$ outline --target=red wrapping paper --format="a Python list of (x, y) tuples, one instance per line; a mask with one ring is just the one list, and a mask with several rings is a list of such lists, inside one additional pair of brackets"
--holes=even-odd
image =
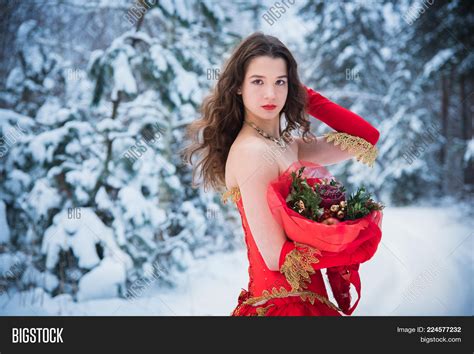
[(292, 179), (291, 172), (296, 171), (302, 166), (306, 166), (301, 177), (307, 178), (310, 185), (322, 178), (331, 178), (333, 177), (325, 167), (306, 161), (298, 161), (293, 164), (278, 178), (270, 183), (267, 192), (267, 201), (270, 209), (274, 217), (283, 228), (288, 238), (293, 241), (303, 243), (311, 246), (319, 250), (334, 253), (338, 253), (344, 251), (343, 253), (351, 253), (356, 250), (367, 241), (374, 241), (375, 238), (380, 240), (381, 236), (381, 230), (380, 230), (383, 214), (380, 210), (374, 211), (362, 218), (355, 220), (347, 220), (335, 225), (327, 225), (310, 220), (288, 207), (285, 200), (289, 193)]

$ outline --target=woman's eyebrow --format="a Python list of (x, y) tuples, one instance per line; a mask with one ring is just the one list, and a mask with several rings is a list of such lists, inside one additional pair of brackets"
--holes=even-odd
[[(255, 78), (253, 77), (258, 78), (266, 78), (265, 76), (259, 75), (253, 75), (248, 78)], [(287, 75), (280, 75), (282, 76), (278, 76), (277, 78), (287, 78)]]

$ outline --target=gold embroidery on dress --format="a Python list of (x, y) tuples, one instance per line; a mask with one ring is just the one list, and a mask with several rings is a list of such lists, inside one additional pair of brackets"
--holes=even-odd
[(265, 307), (258, 307), (256, 310), (256, 311), (259, 317), (260, 316), (265, 316), (270, 307), (275, 306), (275, 304), (271, 304)]
[(291, 286), (293, 291), (301, 290), (307, 288), (307, 283), (311, 283), (311, 275), (315, 274), (315, 271), (312, 266), (313, 263), (317, 263), (320, 261), (315, 256), (315, 254), (321, 255), (320, 251), (307, 245), (296, 242), (294, 242), (296, 248), (291, 251), (286, 255), (285, 260), (280, 269), (280, 271), (285, 277), (288, 282)]
[(267, 290), (263, 290), (262, 294), (261, 296), (253, 297), (250, 298), (245, 301), (244, 304), (249, 305), (253, 305), (258, 303), (264, 301), (274, 298), (283, 298), (289, 296), (289, 294), (288, 290), (281, 286), (279, 290), (278, 290), (274, 287), (273, 286), (271, 293)]
[[(339, 307), (334, 304), (327, 298), (321, 295), (307, 290), (303, 291), (289, 291), (281, 286), (279, 290), (273, 287), (271, 293), (267, 290), (262, 291), (262, 296), (252, 297), (243, 302), (241, 305), (251, 305), (256, 306), (257, 303), (259, 307), (271, 299), (278, 298), (285, 298), (291, 296), (299, 296), (302, 301), (309, 301), (313, 306), (316, 300), (317, 300), (331, 308), (338, 311), (342, 311)], [(259, 309), (262, 311), (262, 308), (257, 308), (257, 313)]]
[(375, 160), (378, 154), (377, 147), (373, 145), (364, 139), (360, 137), (351, 135), (346, 133), (338, 132), (332, 132), (324, 134), (328, 143), (334, 140), (334, 145), (341, 145), (341, 148), (344, 152), (347, 148), (349, 152), (354, 154), (357, 160), (368, 165), (368, 166), (372, 167)]
[(240, 190), (238, 186), (235, 186), (233, 187), (222, 194), (221, 202), (222, 200), (223, 204), (226, 204), (228, 198), (231, 197), (232, 197), (233, 202), (237, 202), (240, 198)]

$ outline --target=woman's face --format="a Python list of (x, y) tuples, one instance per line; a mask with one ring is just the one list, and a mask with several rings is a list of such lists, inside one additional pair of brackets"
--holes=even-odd
[(273, 119), (279, 115), (286, 102), (288, 91), (288, 84), (287, 69), (285, 60), (281, 58), (273, 58), (266, 56), (261, 56), (252, 59), (249, 63), (241, 89), (242, 98), (245, 108), (246, 115), (251, 115), (261, 119)]

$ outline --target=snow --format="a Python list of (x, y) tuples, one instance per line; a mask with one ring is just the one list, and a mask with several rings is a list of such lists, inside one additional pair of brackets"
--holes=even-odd
[(5, 243), (9, 243), (10, 241), (10, 228), (7, 221), (6, 208), (6, 206), (3, 200), (0, 200), (0, 244)]
[(336, 60), (336, 65), (338, 66), (342, 66), (344, 62), (345, 62), (353, 56), (354, 52), (354, 47), (351, 45), (346, 46), (343, 51), (338, 56)]
[[(386, 208), (384, 212), (382, 241), (376, 254), (370, 261), (359, 266), (362, 283), (362, 299), (352, 316), (405, 316), (418, 316), (473, 315), (472, 289), (473, 269), (473, 228), (472, 221), (460, 217), (457, 206), (443, 208), (414, 206), (399, 208)], [(246, 250), (241, 249), (230, 253), (221, 253), (192, 261), (187, 271), (177, 275), (177, 288), (160, 287), (157, 282), (149, 282), (148, 287), (132, 300), (114, 297), (112, 292), (93, 295), (109, 295), (113, 297), (75, 302), (67, 294), (52, 298), (38, 288), (33, 291), (0, 296), (0, 315), (133, 315), (156, 316), (228, 316), (235, 307), (240, 290), (248, 285)], [(121, 283), (119, 268), (109, 264), (97, 283), (105, 282), (113, 284), (112, 290)]]
[(147, 33), (140, 31), (138, 32), (129, 32), (127, 33), (129, 38), (137, 39), (142, 41), (148, 44), (150, 46), (153, 41), (153, 40)]
[(452, 48), (448, 48), (442, 50), (438, 53), (429, 61), (425, 64), (423, 71), (423, 76), (425, 77), (429, 77), (429, 75), (433, 72), (437, 72), (447, 61), (455, 55), (454, 51)]
[(140, 190), (130, 186), (126, 186), (119, 191), (119, 198), (123, 207), (125, 208), (123, 215), (126, 220), (136, 227), (143, 225), (148, 222), (154, 227), (158, 227), (166, 221), (166, 211), (156, 206), (153, 202), (146, 200)]
[(100, 259), (95, 245), (99, 243), (104, 247), (104, 255), (112, 257), (124, 264), (127, 269), (132, 268), (132, 261), (130, 257), (118, 247), (114, 239), (113, 232), (109, 227), (105, 226), (93, 211), (89, 208), (76, 208), (74, 209), (64, 210), (55, 215), (52, 226), (47, 229), (44, 236), (42, 246), (42, 253), (46, 255), (46, 268), (53, 269), (56, 265), (59, 259), (59, 254), (60, 250), (66, 251), (70, 248), (79, 261), (79, 267), (87, 269), (91, 269), (100, 263)]
[(26, 269), (22, 275), (21, 280), (24, 284), (28, 286), (32, 286), (32, 285), (41, 287), (45, 289), (50, 292), (51, 292), (59, 285), (59, 281), (57, 277), (53, 274), (48, 271), (42, 272), (30, 265)]
[(178, 269), (182, 271), (188, 269), (190, 269), (189, 268), (193, 261), (192, 255), (188, 248), (180, 247), (174, 247), (172, 250), (170, 255), (172, 259), (174, 264)]
[(20, 252), (14, 253), (4, 253), (0, 254), (0, 278), (14, 279), (18, 277), (17, 276), (25, 260), (24, 254)]
[(108, 196), (106, 191), (104, 187), (101, 187), (98, 191), (97, 195), (95, 200), (99, 209), (110, 209), (114, 206), (113, 205), (109, 197)]
[(174, 9), (173, 2), (169, 0), (164, 0), (160, 2), (160, 5), (167, 13), (172, 14), (174, 13)]
[(106, 298), (117, 296), (119, 288), (125, 286), (126, 274), (126, 270), (123, 264), (109, 257), (102, 259), (100, 264), (82, 277), (79, 283), (79, 290), (77, 296), (78, 301), (82, 301), (91, 299)]
[(166, 71), (167, 67), (167, 65), (166, 56), (169, 52), (162, 48), (160, 44), (155, 44), (150, 47), (150, 56), (158, 71), (162, 72)]
[(14, 90), (19, 87), (22, 81), (25, 80), (22, 70), (18, 67), (15, 67), (10, 73), (6, 81), (6, 87), (12, 90)]
[(26, 72), (28, 77), (39, 74), (44, 66), (46, 66), (44, 54), (43, 56), (41, 50), (38, 45), (33, 45), (31, 46), (27, 46), (22, 49), (25, 51), (26, 60), (27, 64), (26, 66), (27, 70)]
[(64, 139), (68, 132), (68, 131), (65, 127), (61, 127), (63, 128), (43, 132), (31, 138), (29, 145), (29, 149), (35, 161), (41, 164), (52, 161), (54, 152), (59, 144)]
[(384, 60), (388, 60), (392, 55), (392, 53), (391, 49), (387, 47), (382, 47), (384, 48), (381, 48), (380, 52)]
[(90, 55), (88, 62), (87, 71), (89, 72), (91, 71), (93, 66), (95, 65), (96, 61), (100, 61), (103, 55), (104, 55), (104, 51), (99, 49), (98, 49), (91, 52)]
[(65, 108), (61, 108), (61, 102), (55, 97), (48, 99), (38, 111), (36, 115), (36, 120), (41, 123), (47, 125), (59, 124), (65, 122), (69, 118), (70, 114), (70, 110)]
[(18, 194), (25, 190), (27, 186), (31, 183), (31, 177), (27, 174), (22, 171), (15, 169), (10, 174), (10, 179), (8, 179), (5, 183), (5, 187), (6, 187), (14, 193), (18, 193)]
[(182, 210), (186, 217), (186, 224), (192, 232), (200, 238), (203, 236), (206, 229), (205, 225), (208, 222), (200, 210), (197, 209), (191, 201), (185, 201), (182, 205)]
[[(156, 61), (155, 65), (159, 71), (166, 69), (166, 63), (171, 66), (176, 77), (173, 83), (177, 86), (176, 90), (185, 100), (189, 100), (194, 92), (200, 91), (200, 87), (198, 82), (196, 73), (187, 71), (183, 68), (181, 63), (169, 52), (160, 48), (153, 47), (150, 54)], [(178, 106), (182, 103), (175, 92), (173, 99)]]
[(29, 210), (33, 211), (35, 215), (37, 220), (48, 215), (48, 210), (59, 207), (61, 200), (57, 190), (51, 187), (48, 183), (46, 178), (36, 179), (34, 186), (28, 195), (28, 200), (27, 198), (28, 205), (25, 207)]
[(109, 118), (106, 118), (102, 120), (97, 124), (97, 130), (100, 132), (108, 131), (121, 130), (122, 126), (123, 125), (119, 122), (113, 119)]
[(177, 176), (167, 176), (165, 180), (169, 187), (176, 190), (178, 190), (183, 187), (182, 186), (181, 182)]
[(37, 27), (37, 22), (34, 20), (28, 20), (21, 24), (17, 32), (16, 43), (17, 46), (22, 46), (28, 39), (28, 37), (31, 31), (36, 27)]
[(202, 4), (210, 11), (212, 11), (212, 15), (221, 21), (224, 21), (226, 16), (223, 10), (220, 6), (216, 6), (216, 4), (214, 1), (210, 0), (201, 0)]
[(129, 95), (137, 94), (137, 85), (128, 62), (127, 54), (123, 51), (119, 51), (113, 63), (113, 71), (114, 85), (111, 98), (112, 100), (116, 100), (118, 97), (118, 92), (122, 91)]
[(387, 3), (383, 5), (383, 9), (382, 11), (386, 26), (389, 31), (397, 28), (401, 25), (400, 24), (401, 17), (397, 15), (393, 8), (393, 4)]
[(467, 146), (463, 159), (465, 163), (469, 162), (470, 160), (474, 159), (474, 138), (472, 139), (470, 139), (467, 145)]
[(29, 117), (7, 109), (0, 109), (0, 127), (3, 131), (4, 136), (5, 135), (5, 131), (14, 127), (20, 132), (24, 133), (26, 129), (30, 129), (34, 124), (33, 119)]
[(187, 5), (185, 0), (175, 0), (174, 2), (176, 13), (181, 19), (185, 20), (189, 20), (191, 17), (190, 8), (189, 4), (188, 3)]
[(70, 142), (69, 142), (65, 149), (66, 153), (70, 155), (71, 156), (77, 156), (81, 153), (82, 149), (82, 147), (78, 141), (74, 140)]
[(194, 0), (190, 5), (189, 1), (181, 0), (169, 1), (171, 0), (163, 0), (165, 1), (160, 1), (160, 6), (169, 14), (178, 16), (180, 19), (185, 20), (190, 20), (192, 15), (189, 9), (193, 6)]

